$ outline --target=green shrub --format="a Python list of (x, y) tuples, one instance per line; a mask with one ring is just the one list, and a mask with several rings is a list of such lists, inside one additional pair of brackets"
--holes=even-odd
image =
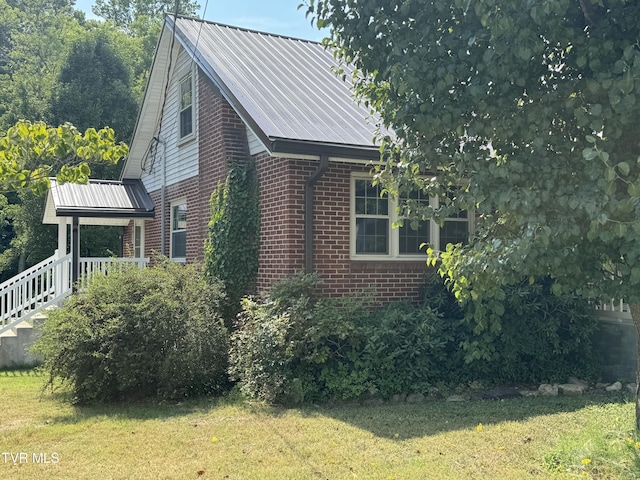
[(496, 353), (491, 362), (490, 375), (497, 381), (543, 382), (565, 382), (569, 376), (578, 376), (586, 378), (596, 378), (599, 372), (600, 360), (592, 347), (592, 339), (598, 323), (593, 306), (583, 299), (567, 295), (557, 296), (551, 293), (551, 281), (542, 281), (529, 286), (528, 282), (507, 287), (502, 329), (495, 343)]
[[(595, 321), (591, 307), (586, 302), (570, 297), (555, 297), (544, 284), (514, 286), (504, 304), (503, 330), (493, 337), (494, 356), (490, 360), (468, 362), (462, 345), (479, 340), (470, 325), (464, 322), (464, 313), (442, 284), (433, 283), (424, 289), (424, 303), (417, 306), (407, 302), (392, 303), (373, 311), (370, 299), (345, 297), (339, 300), (320, 298), (316, 295), (317, 276), (301, 275), (277, 283), (266, 301), (246, 299), (230, 346), (230, 372), (242, 391), (251, 397), (280, 402), (302, 397), (307, 400), (351, 400), (374, 395), (387, 398), (400, 393), (428, 393), (432, 387), (446, 385), (453, 387), (476, 379), (488, 384), (564, 380), (570, 375), (592, 378), (598, 364), (592, 355), (591, 342)], [(298, 385), (302, 394), (293, 394)]]
[(52, 311), (43, 326), (42, 336), (33, 349), (44, 357), (44, 368), (52, 385), (58, 380), (71, 383), (76, 402), (108, 401), (150, 396), (173, 398), (220, 392), (228, 386), (226, 377), (228, 336), (218, 312), (222, 289), (217, 282), (208, 283), (199, 267), (166, 262), (149, 269), (125, 268), (120, 272), (114, 269), (106, 275), (95, 275), (85, 290), (67, 301), (62, 308)]
[(404, 392), (421, 392), (430, 385), (441, 382), (456, 382), (461, 380), (462, 356), (457, 346), (460, 320), (443, 318), (439, 312), (426, 305), (417, 307), (407, 302), (400, 302), (387, 305), (373, 312), (360, 327), (360, 336), (364, 341), (354, 354), (354, 362), (359, 370), (366, 370), (370, 372), (379, 394), (385, 397)]
[(236, 328), (232, 335), (229, 356), (231, 378), (237, 381), (242, 392), (251, 397), (271, 401), (286, 401), (291, 398), (294, 381), (301, 382), (303, 397), (313, 399), (322, 394), (319, 378), (324, 365), (334, 362), (346, 362), (355, 333), (356, 319), (366, 313), (367, 298), (347, 298), (339, 300), (317, 299), (316, 288), (319, 281), (316, 275), (297, 275), (275, 284), (267, 300), (258, 302), (252, 299), (244, 299)]

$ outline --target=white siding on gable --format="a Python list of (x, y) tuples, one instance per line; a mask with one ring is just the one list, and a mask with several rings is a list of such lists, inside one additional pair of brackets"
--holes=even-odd
[(248, 144), (249, 146), (250, 155), (255, 155), (268, 150), (252, 129), (247, 126), (246, 128)]
[[(198, 157), (199, 153), (198, 142), (198, 70), (185, 50), (181, 48), (178, 57), (177, 63), (173, 69), (162, 121), (162, 128), (158, 138), (165, 143), (166, 148), (160, 145), (153, 165), (147, 167), (151, 170), (143, 172), (141, 179), (147, 191), (152, 192), (161, 188), (162, 182), (163, 167), (162, 162), (166, 159), (166, 185), (172, 185), (198, 175)], [(182, 141), (179, 140), (179, 83), (191, 72), (193, 83), (194, 136)]]

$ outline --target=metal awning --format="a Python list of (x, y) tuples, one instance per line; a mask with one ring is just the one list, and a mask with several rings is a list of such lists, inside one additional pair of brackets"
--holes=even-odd
[(76, 184), (70, 183), (58, 184), (55, 179), (50, 179), (50, 187), (47, 197), (43, 219), (44, 224), (58, 224), (61, 217), (79, 217), (80, 224), (91, 225), (101, 225), (126, 226), (132, 218), (154, 218), (154, 203), (139, 179), (124, 179), (120, 181), (90, 180), (88, 184)]

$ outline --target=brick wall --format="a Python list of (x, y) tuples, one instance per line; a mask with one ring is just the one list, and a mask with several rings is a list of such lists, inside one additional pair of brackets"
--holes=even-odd
[[(380, 303), (401, 299), (416, 299), (426, 271), (425, 261), (362, 261), (350, 260), (350, 175), (352, 171), (368, 171), (367, 167), (349, 164), (331, 163), (329, 167), (315, 188), (314, 235), (314, 269), (322, 278), (322, 294), (334, 297), (356, 293), (365, 289), (374, 288)], [(258, 276), (258, 291), (265, 291), (274, 281), (304, 270), (304, 184), (317, 167), (318, 161), (278, 159), (263, 156), (257, 159), (258, 171), (260, 176), (262, 217), (260, 266)]]
[[(314, 269), (323, 279), (322, 294), (336, 297), (374, 287), (380, 302), (416, 297), (426, 269), (424, 261), (350, 261), (349, 211), (350, 205), (350, 172), (369, 170), (364, 166), (333, 162), (315, 187), (314, 238)], [(169, 255), (170, 241), (170, 203), (180, 198), (187, 198), (187, 261), (202, 261), (209, 219), (209, 199), (212, 192), (227, 176), (227, 160), (247, 158), (249, 154), (245, 126), (229, 104), (218, 94), (205, 75), (199, 75), (199, 123), (198, 127), (199, 157), (199, 175), (166, 188), (166, 205), (161, 205), (161, 191), (149, 192), (156, 206), (155, 218), (145, 223), (145, 255), (150, 256), (153, 251), (160, 252), (161, 208), (165, 208), (166, 222), (166, 248), (163, 254)], [(261, 223), (260, 264), (257, 281), (258, 292), (264, 292), (277, 280), (304, 270), (304, 199), (305, 183), (317, 168), (319, 161), (273, 158), (263, 153), (255, 158), (260, 183)], [(125, 235), (125, 244), (131, 244), (131, 225)]]

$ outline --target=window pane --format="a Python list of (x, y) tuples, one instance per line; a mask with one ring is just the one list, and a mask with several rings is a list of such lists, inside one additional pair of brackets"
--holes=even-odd
[(377, 215), (388, 215), (389, 208), (388, 205), (389, 202), (387, 197), (380, 197), (381, 190), (379, 186), (372, 186), (370, 182), (366, 180), (355, 180), (355, 192), (356, 214)]
[(455, 244), (460, 243), (466, 244), (468, 241), (468, 221), (446, 221), (444, 225), (440, 230), (440, 250), (442, 251), (446, 250), (446, 245), (449, 243)]
[(186, 231), (172, 232), (172, 247), (171, 258), (186, 258)]
[(192, 120), (192, 107), (190, 106), (184, 110), (180, 112), (180, 138), (184, 137), (191, 134), (193, 129)]
[(356, 253), (365, 254), (388, 254), (388, 226), (389, 224), (387, 219), (365, 218), (356, 218)]
[(139, 258), (143, 255), (141, 255), (142, 251), (142, 229), (141, 225), (135, 225), (134, 228), (134, 237), (133, 241), (134, 245), (134, 256), (135, 258)]
[(193, 103), (192, 86), (192, 81), (191, 74), (181, 81), (180, 86), (180, 139), (191, 134), (193, 130), (193, 111), (192, 107)]
[(192, 105), (192, 86), (191, 77), (190, 75), (181, 81), (180, 88), (180, 109), (182, 110), (187, 107)]
[(399, 254), (408, 255), (424, 253), (425, 249), (420, 249), (420, 245), (424, 243), (430, 243), (430, 221), (420, 221), (417, 230), (412, 229), (408, 221), (403, 226), (399, 228)]
[(181, 204), (173, 207), (173, 223), (172, 230), (179, 230), (187, 228), (186, 220), (187, 204)]

